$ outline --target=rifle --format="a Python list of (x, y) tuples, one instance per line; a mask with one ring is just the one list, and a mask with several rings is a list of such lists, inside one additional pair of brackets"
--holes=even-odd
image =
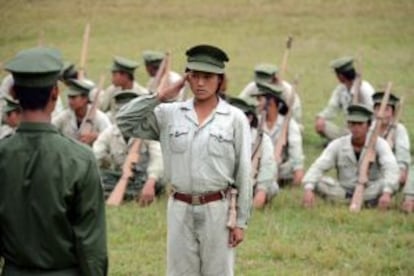
[(122, 175), (105, 203), (111, 206), (118, 206), (122, 203), (129, 181), (134, 175), (133, 167), (139, 160), (140, 155), (139, 154), (139, 150), (141, 143), (141, 139), (134, 139), (128, 153), (127, 157), (123, 165), (122, 170)]
[(84, 79), (85, 77), (85, 68), (88, 51), (89, 42), (90, 30), (90, 25), (88, 22), (85, 27), (84, 35), (83, 38), (83, 42), (81, 52), (79, 69), (78, 74), (78, 79)]
[(151, 92), (155, 92), (159, 87), (165, 75), (169, 75), (165, 73), (167, 72), (167, 66), (169, 67), (170, 60), (170, 56), (168, 51), (160, 64), (160, 65), (155, 76), (152, 80), (148, 87), (149, 91)]
[(296, 92), (295, 94), (297, 83), (298, 85), (298, 81), (297, 77), (293, 83), (292, 90), (292, 92), (287, 103), (288, 108), (288, 112), (285, 116), (282, 126), (281, 132), (279, 136), (275, 145), (274, 153), (276, 162), (278, 166), (282, 163), (283, 154), (283, 150), (287, 144), (288, 138), (288, 134), (289, 124), (293, 114), (293, 105), (295, 98)]
[(80, 124), (78, 135), (79, 133), (79, 137), (85, 134), (92, 132), (93, 128), (93, 121), (96, 113), (98, 101), (99, 101), (99, 95), (103, 89), (105, 79), (104, 75), (101, 75), (100, 81), (97, 90), (90, 108), (88, 109), (87, 113), (83, 119), (81, 125)]
[(361, 95), (362, 76), (362, 67), (360, 62), (359, 64), (359, 68), (357, 72), (356, 76), (353, 82), (351, 89), (352, 100), (352, 104), (357, 104), (361, 102), (361, 98), (360, 93)]
[(401, 97), (399, 104), (398, 102), (397, 110), (396, 110), (394, 118), (391, 124), (389, 125), (384, 137), (392, 149), (393, 149), (395, 140), (395, 136), (396, 128), (402, 114), (402, 110), (404, 101), (404, 97)]
[(238, 193), (236, 188), (232, 187), (230, 190), (230, 198), (229, 213), (229, 217), (228, 221), (226, 225), (230, 230), (232, 230), (236, 227), (237, 219), (237, 205), (236, 207), (237, 202), (236, 201), (237, 197), (237, 193)]
[(264, 125), (266, 121), (268, 103), (266, 99), (266, 104), (264, 109), (261, 113), (261, 115), (256, 137), (252, 150), (252, 154), (251, 158), (252, 162), (252, 168), (253, 186), (254, 188), (257, 184), (257, 179), (259, 171), (261, 156), (262, 154), (261, 147), (263, 139), (264, 131)]
[(280, 71), (278, 75), (279, 75), (280, 79), (284, 79), (283, 78), (286, 72), (287, 68), (287, 63), (290, 50), (292, 46), (293, 37), (292, 36), (288, 36), (288, 38), (286, 42), (286, 48), (283, 57)]
[(380, 135), (380, 127), (383, 116), (389, 97), (392, 85), (393, 83), (389, 82), (380, 106), (379, 112), (377, 114), (374, 127), (369, 138), (364, 147), (364, 154), (360, 162), (358, 173), (358, 177), (357, 184), (354, 191), (350, 206), (349, 208), (351, 212), (359, 212), (361, 208), (363, 201), (363, 194), (366, 186), (368, 182), (369, 169), (372, 163), (375, 162), (376, 152), (375, 148), (376, 146), (377, 139)]

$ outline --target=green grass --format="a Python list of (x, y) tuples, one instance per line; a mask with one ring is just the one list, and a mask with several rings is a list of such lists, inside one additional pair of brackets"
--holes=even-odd
[[(139, 60), (142, 50), (149, 49), (171, 50), (173, 57), (173, 68), (182, 73), (185, 62), (184, 51), (197, 43), (209, 43), (219, 45), (229, 53), (230, 61), (228, 68), (229, 93), (236, 95), (252, 77), (252, 68), (259, 62), (280, 63), (288, 34), (295, 36), (286, 79), (291, 80), (295, 74), (300, 74), (300, 94), (303, 102), (305, 131), (304, 141), (307, 167), (321, 151), (319, 138), (313, 131), (314, 116), (326, 103), (336, 81), (328, 65), (330, 60), (345, 55), (353, 55), (362, 58), (363, 76), (379, 89), (383, 89), (387, 81), (393, 81), (395, 93), (406, 97), (403, 119), (411, 135), (414, 135), (413, 107), (414, 51), (414, 1), (410, 0), (301, 0), (222, 0), (165, 1), (157, 0), (82, 0), (64, 1), (42, 0), (0, 0), (1, 9), (0, 26), (0, 61), (5, 61), (21, 49), (37, 45), (39, 34), (44, 32), (44, 44), (61, 48), (66, 59), (79, 63), (83, 31), (86, 21), (92, 24), (87, 68), (89, 76), (97, 82), (101, 73), (107, 73), (108, 79), (112, 56), (119, 55)], [(414, 215), (406, 216), (395, 210), (385, 213), (367, 209), (357, 215), (350, 214), (345, 206), (319, 202), (314, 210), (303, 210), (300, 206), (302, 190), (283, 190), (266, 210), (254, 212), (244, 241), (237, 252), (237, 275), (414, 275)], [(150, 208), (141, 209), (130, 203), (116, 209), (107, 209), (111, 275), (161, 275), (165, 273), (166, 207), (165, 196)], [(147, 83), (145, 73), (142, 67), (135, 74), (140, 83)]]

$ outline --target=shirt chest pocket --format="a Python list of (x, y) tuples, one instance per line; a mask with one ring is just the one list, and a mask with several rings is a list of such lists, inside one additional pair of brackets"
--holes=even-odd
[(214, 128), (210, 130), (208, 141), (208, 151), (210, 155), (221, 157), (231, 158), (234, 154), (234, 142), (233, 131), (226, 130), (222, 129), (214, 129)]
[(185, 126), (171, 126), (169, 132), (169, 144), (171, 152), (176, 153), (182, 153), (186, 151), (188, 146), (189, 138), (189, 128)]

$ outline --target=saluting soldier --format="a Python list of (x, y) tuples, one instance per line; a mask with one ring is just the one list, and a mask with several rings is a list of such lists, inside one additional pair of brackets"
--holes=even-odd
[[(259, 103), (258, 107), (260, 111), (266, 110), (266, 115), (265, 122), (262, 126), (265, 132), (269, 135), (274, 146), (274, 148), (281, 136), (283, 126), (288, 110), (283, 94), (283, 87), (267, 83), (260, 82), (256, 83), (259, 90), (251, 95), (256, 96)], [(278, 164), (278, 183), (281, 185), (286, 183), (292, 181), (294, 185), (300, 185), (304, 172), (304, 156), (302, 142), (302, 136), (298, 125), (295, 120), (289, 120), (287, 132), (287, 141), (286, 145), (282, 151), (280, 156), (275, 156), (275, 160), (281, 159), (280, 164)]]
[[(151, 140), (142, 140), (139, 149), (139, 162), (134, 165), (134, 178), (129, 185), (125, 195), (128, 200), (139, 196), (140, 204), (143, 206), (150, 204), (154, 200), (156, 193), (159, 194), (163, 189), (163, 184), (162, 180), (163, 174), (163, 167), (160, 142)], [(105, 193), (108, 194), (113, 190), (115, 185), (118, 181), (122, 174), (122, 168), (130, 149), (133, 139), (128, 139), (122, 135), (117, 125), (113, 124), (101, 133), (93, 145), (93, 151), (100, 167), (104, 185)], [(122, 106), (138, 96), (135, 92), (127, 90), (117, 92), (114, 96), (116, 108), (114, 109), (119, 110)]]
[[(318, 158), (311, 166), (308, 170), (303, 180), (305, 191), (303, 202), (306, 208), (313, 206), (314, 202), (315, 193), (319, 194), (327, 199), (348, 202), (352, 197), (358, 180), (358, 174), (360, 163), (365, 153), (364, 148), (367, 140), (373, 113), (372, 109), (363, 105), (349, 105), (348, 110), (347, 121), (350, 134), (336, 139), (329, 144)], [(373, 207), (379, 205), (380, 208), (385, 209), (390, 206), (392, 194), (397, 191), (399, 174), (397, 162), (388, 143), (382, 138), (378, 136), (375, 147), (376, 158), (369, 170), (368, 181), (363, 197), (366, 207)], [(338, 179), (322, 175), (333, 168), (336, 169)]]
[(5, 96), (3, 99), (5, 103), (4, 107), (3, 108), (3, 118), (4, 124), (0, 125), (0, 139), (2, 139), (14, 134), (16, 129), (20, 123), (21, 119), (21, 108), (18, 101), (14, 99), (10, 96)]
[(274, 149), (273, 144), (269, 136), (259, 129), (258, 120), (256, 113), (256, 109), (255, 105), (251, 105), (242, 99), (233, 97), (228, 97), (227, 99), (229, 103), (243, 111), (249, 120), (252, 138), (252, 165), (253, 199), (253, 207), (258, 208), (262, 208), (274, 198), (278, 194), (279, 188), (277, 181), (278, 175), (276, 162), (274, 156)]
[[(281, 79), (279, 74), (279, 70), (277, 66), (272, 64), (263, 63), (257, 65), (254, 69), (254, 80), (249, 83), (246, 86), (239, 95), (239, 97), (251, 104), (258, 104), (253, 97), (252, 99), (252, 94), (257, 93), (258, 89), (256, 83), (270, 83), (279, 86), (283, 87), (283, 94), (284, 99), (288, 99), (294, 94), (293, 88), (291, 84), (285, 80)], [(304, 128), (301, 124), (302, 120), (302, 110), (301, 103), (299, 95), (295, 93), (292, 107), (292, 111), (293, 117), (298, 124), (301, 130)]]
[[(252, 197), (251, 174), (251, 141), (249, 125), (243, 112), (230, 105), (218, 96), (225, 78), (225, 63), (229, 60), (227, 54), (222, 50), (212, 45), (197, 45), (186, 51), (187, 61), (186, 69), (188, 82), (195, 97), (184, 102), (164, 103), (177, 96), (184, 85), (184, 81), (160, 90), (156, 95), (140, 97), (122, 108), (117, 117), (118, 125), (125, 136), (160, 140), (163, 153), (165, 173), (174, 190), (168, 201), (167, 275), (234, 275), (234, 248), (242, 241), (250, 212)], [(236, 227), (226, 228), (229, 204), (226, 194), (231, 185), (238, 190)]]
[[(113, 108), (114, 104), (112, 100), (114, 95), (117, 91), (126, 90), (131, 90), (137, 93), (137, 95), (144, 95), (148, 94), (148, 90), (142, 86), (135, 80), (134, 73), (139, 64), (132, 60), (123, 57), (115, 56), (113, 60), (113, 64), (111, 69), (112, 77), (112, 85), (111, 85), (99, 94), (99, 107), (102, 111), (106, 112)], [(91, 99), (93, 99), (96, 92), (98, 91), (94, 90), (91, 94)]]
[[(400, 170), (400, 187), (404, 186), (407, 180), (408, 170), (411, 166), (410, 143), (409, 136), (407, 130), (404, 125), (399, 122), (394, 122), (396, 109), (399, 103), (399, 98), (393, 94), (390, 94), (388, 102), (384, 112), (383, 117), (381, 121), (380, 130), (381, 136), (389, 142), (397, 160)], [(380, 105), (382, 100), (384, 96), (384, 92), (380, 91), (373, 95), (374, 107), (374, 111), (376, 115), (379, 111)]]
[(64, 134), (74, 139), (77, 139), (85, 144), (92, 145), (98, 135), (111, 125), (109, 118), (101, 111), (97, 109), (96, 110), (91, 122), (92, 126), (92, 131), (88, 133), (80, 133), (80, 128), (88, 113), (92, 107), (89, 103), (89, 93), (95, 87), (85, 80), (72, 79), (68, 81), (68, 87), (66, 94), (68, 97), (68, 101), (69, 107), (53, 118), (53, 124)]
[(57, 81), (63, 64), (58, 50), (47, 48), (34, 48), (19, 52), (14, 58), (5, 64), (5, 69), (12, 73), (15, 81), (13, 90), (22, 108), (22, 122), (14, 135), (0, 141), (0, 254), (5, 260), (2, 275), (8, 276), (59, 275), (75, 276), (82, 275), (107, 275), (107, 261), (105, 207), (98, 169), (92, 151), (84, 146), (60, 134), (51, 123), (51, 114), (56, 104), (58, 97)]
[[(151, 86), (160, 66), (162, 62), (165, 57), (165, 54), (161, 52), (157, 51), (149, 50), (147, 50), (143, 52), (143, 59), (145, 64), (146, 70), (150, 78), (149, 79), (146, 86), (148, 90), (151, 90)], [(182, 76), (180, 75), (176, 72), (170, 70), (168, 73), (168, 84), (171, 85), (182, 80)], [(184, 100), (184, 87), (180, 92), (178, 96), (175, 100), (180, 101)]]
[(364, 80), (361, 81), (360, 88), (352, 86), (357, 85), (356, 79), (357, 75), (356, 69), (354, 67), (354, 59), (351, 57), (342, 57), (331, 62), (331, 66), (334, 70), (339, 83), (333, 91), (331, 96), (327, 105), (317, 116), (315, 123), (315, 129), (317, 133), (329, 141), (349, 133), (348, 129), (344, 126), (338, 126), (333, 122), (338, 113), (342, 111), (345, 116), (348, 107), (351, 105), (355, 92), (358, 92), (357, 98), (359, 103), (367, 106), (373, 109), (373, 103), (372, 96), (374, 93), (374, 89), (371, 84)]

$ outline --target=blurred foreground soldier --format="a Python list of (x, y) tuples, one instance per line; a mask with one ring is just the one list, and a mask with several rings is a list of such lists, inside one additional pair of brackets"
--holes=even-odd
[(334, 70), (339, 83), (333, 91), (327, 106), (317, 115), (315, 126), (316, 132), (330, 141), (341, 136), (343, 136), (349, 133), (345, 126), (337, 126), (334, 122), (337, 114), (341, 111), (345, 114), (353, 99), (354, 95), (353, 93), (357, 93), (359, 94), (354, 96), (358, 98), (358, 103), (365, 105), (371, 108), (373, 107), (372, 95), (374, 94), (374, 88), (365, 80), (362, 81), (359, 89), (352, 89), (354, 84), (356, 84), (357, 73), (353, 65), (354, 59), (351, 57), (342, 57), (331, 62), (331, 66)]
[[(410, 143), (409, 136), (407, 130), (404, 125), (397, 121), (400, 119), (396, 117), (396, 108), (402, 108), (399, 104), (399, 98), (392, 94), (390, 94), (389, 98), (380, 127), (380, 133), (383, 138), (389, 143), (397, 160), (400, 170), (400, 187), (404, 186), (407, 180), (408, 170), (411, 166)], [(376, 115), (379, 110), (381, 102), (384, 96), (384, 92), (378, 92), (373, 95), (374, 107), (374, 111)]]
[[(252, 96), (252, 94), (257, 93), (258, 89), (256, 83), (268, 83), (281, 86), (283, 91), (282, 96), (287, 100), (292, 94), (292, 85), (286, 81), (280, 78), (278, 71), (279, 71), (277, 66), (272, 64), (258, 64), (254, 70), (254, 80), (249, 83), (242, 91), (239, 95), (239, 97), (251, 104), (257, 104), (257, 102)], [(303, 128), (301, 124), (302, 118), (302, 113), (301, 102), (299, 97), (297, 93), (295, 93), (295, 97), (293, 103), (292, 112), (293, 110), (293, 117), (298, 124), (302, 131)]]
[(3, 108), (3, 118), (4, 124), (0, 126), (0, 139), (1, 139), (5, 138), (14, 134), (16, 129), (20, 123), (21, 119), (21, 108), (17, 100), (14, 99), (9, 96), (5, 96), (4, 99), (5, 104)]
[(88, 113), (92, 107), (89, 103), (89, 94), (93, 87), (90, 83), (84, 80), (71, 79), (68, 83), (68, 89), (66, 93), (68, 97), (69, 108), (63, 111), (57, 116), (53, 118), (53, 124), (64, 134), (71, 138), (76, 139), (91, 146), (99, 134), (105, 129), (111, 125), (110, 121), (106, 114), (97, 109), (91, 123), (93, 127), (91, 132), (84, 134), (80, 134), (80, 128)]
[[(140, 204), (143, 206), (150, 204), (154, 199), (156, 194), (159, 194), (163, 189), (162, 177), (163, 173), (163, 165), (160, 145), (158, 141), (148, 140), (143, 140), (139, 148), (139, 161), (134, 167), (134, 178), (129, 182), (127, 190), (125, 194), (125, 199), (140, 199)], [(117, 125), (113, 124), (102, 132), (98, 137), (93, 146), (94, 153), (100, 167), (106, 197), (110, 194), (114, 188), (122, 174), (122, 168), (130, 149), (133, 139), (126, 139), (122, 135)], [(114, 95), (116, 108), (117, 110), (138, 95), (132, 91), (119, 91)]]
[[(198, 45), (188, 50), (186, 67), (188, 82), (195, 97), (184, 102), (162, 104), (177, 96), (184, 85), (184, 81), (160, 90), (156, 95), (140, 97), (123, 107), (117, 117), (118, 124), (124, 136), (160, 140), (163, 153), (165, 173), (174, 190), (168, 202), (167, 275), (234, 275), (234, 248), (242, 241), (250, 212), (252, 197), (251, 174), (251, 142), (249, 126), (246, 117), (243, 112), (224, 101), (218, 95), (225, 78), (225, 63), (228, 59), (227, 54), (217, 47), (206, 45)], [(237, 199), (233, 197), (232, 204), (225, 198), (231, 185), (237, 189)], [(235, 209), (237, 200), (237, 214)]]
[(407, 213), (411, 213), (414, 212), (414, 167), (411, 167), (408, 174), (408, 180), (403, 190), (404, 197), (402, 206), (402, 210)]
[[(160, 66), (165, 56), (165, 54), (161, 52), (148, 50), (143, 52), (143, 57), (145, 64), (146, 70), (150, 78), (147, 84), (147, 88), (150, 92), (152, 88), (151, 86)], [(171, 85), (182, 80), (182, 77), (177, 73), (173, 71), (169, 71), (168, 76), (168, 84)], [(180, 90), (180, 92), (178, 96), (175, 100), (180, 101), (184, 100), (184, 88)]]
[[(279, 157), (274, 151), (274, 156), (275, 160), (280, 160), (280, 164), (278, 164), (278, 182), (281, 186), (291, 181), (293, 182), (293, 185), (300, 185), (304, 174), (304, 157), (302, 143), (302, 136), (298, 125), (295, 120), (289, 120), (287, 127), (287, 138), (286, 145), (281, 152)], [(283, 88), (281, 86), (277, 86), (267, 83), (257, 83), (258, 91), (251, 95), (258, 98), (259, 105), (258, 107), (260, 111), (266, 110), (266, 117), (262, 127), (265, 133), (268, 133), (275, 148), (281, 136), (286, 114), (289, 111), (284, 98), (282, 95)]]
[(230, 97), (228, 99), (229, 103), (243, 111), (247, 117), (250, 123), (252, 139), (252, 162), (253, 194), (254, 192), (253, 201), (253, 207), (258, 208), (262, 208), (276, 196), (279, 190), (279, 187), (276, 181), (277, 179), (277, 166), (274, 157), (274, 148), (271, 140), (269, 136), (259, 129), (258, 120), (255, 112), (256, 108), (254, 105), (250, 105), (242, 99)]
[(5, 69), (12, 73), (15, 80), (14, 92), (22, 108), (22, 121), (15, 135), (0, 141), (0, 255), (6, 260), (2, 275), (17, 275), (21, 276), (46, 275), (107, 275), (107, 263), (105, 209), (98, 169), (92, 152), (84, 146), (60, 134), (50, 122), (52, 112), (58, 98), (57, 80), (62, 64), (59, 51), (48, 48), (33, 48), (18, 53), (15, 58), (6, 63)]
[[(316, 192), (326, 199), (347, 202), (352, 198), (354, 190), (358, 180), (358, 171), (360, 163), (364, 155), (364, 147), (368, 138), (373, 113), (371, 108), (361, 105), (350, 105), (348, 109), (347, 121), (350, 134), (336, 139), (329, 144), (320, 156), (311, 166), (307, 172), (303, 180), (305, 191), (303, 202), (306, 208), (314, 205), (314, 193)], [(364, 202), (367, 207), (374, 207), (378, 205), (382, 209), (387, 209), (391, 202), (391, 197), (393, 193), (397, 191), (399, 174), (397, 162), (389, 146), (385, 140), (378, 136), (376, 147), (376, 157), (375, 161), (371, 166), (369, 172), (368, 182), (364, 192)], [(323, 176), (323, 174), (333, 168), (336, 168), (337, 180), (327, 176)]]
[[(114, 108), (113, 95), (117, 92), (123, 90), (131, 90), (137, 93), (137, 95), (144, 95), (149, 94), (147, 90), (135, 81), (134, 76), (135, 69), (138, 67), (138, 63), (132, 60), (121, 57), (116, 56), (113, 60), (113, 64), (111, 69), (112, 77), (112, 84), (104, 91), (100, 94), (99, 99), (99, 107), (102, 111), (106, 112)], [(96, 90), (92, 92), (91, 99), (93, 98)]]

